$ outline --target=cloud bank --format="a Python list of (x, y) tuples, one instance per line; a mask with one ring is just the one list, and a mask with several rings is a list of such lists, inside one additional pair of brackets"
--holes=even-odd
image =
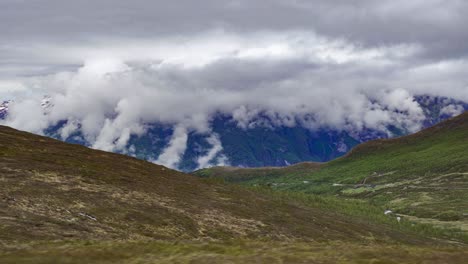
[[(321, 127), (343, 130), (375, 129), (385, 132), (388, 123), (414, 132), (420, 129), (424, 114), (414, 99), (415, 95), (443, 96), (468, 101), (468, 50), (466, 46), (468, 35), (466, 30), (468, 5), (465, 1), (327, 1), (242, 1), (200, 1), (170, 1), (83, 1), (65, 4), (61, 1), (6, 1), (0, 2), (0, 97), (14, 100), (4, 124), (39, 134), (61, 121), (66, 121), (59, 134), (64, 140), (78, 131), (92, 147), (110, 151), (130, 152), (128, 142), (131, 137), (143, 135), (151, 124), (160, 123), (172, 127), (174, 131), (169, 143), (155, 162), (175, 168), (186, 149), (189, 132), (205, 135), (212, 148), (197, 161), (200, 167), (209, 166), (223, 149), (219, 137), (211, 131), (211, 122), (216, 114), (231, 116), (239, 127), (246, 129), (253, 126), (302, 126), (314, 129)], [(443, 113), (453, 115), (463, 111), (459, 106), (443, 108)], [(50, 105), (45, 111), (41, 105), (44, 95), (50, 96)], [(35, 23), (24, 22), (27, 16), (42, 17)], [(268, 125), (262, 120), (260, 116), (268, 117)], [(218, 163), (227, 162), (219, 158)]]

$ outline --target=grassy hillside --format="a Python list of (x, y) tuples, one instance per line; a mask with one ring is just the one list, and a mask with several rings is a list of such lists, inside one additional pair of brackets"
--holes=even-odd
[[(335, 212), (329, 212), (317, 206), (306, 206), (294, 201), (277, 202), (267, 195), (237, 187), (198, 178), (126, 156), (93, 150), (77, 145), (73, 145), (1, 127), (0, 132), (0, 197), (4, 198), (0, 209), (2, 229), (0, 235), (1, 241), (40, 239), (134, 239), (138, 238), (179, 239), (210, 238), (208, 239), (275, 237), (301, 238), (307, 240), (358, 239), (367, 237), (374, 227), (359, 228), (361, 219), (353, 219)], [(375, 236), (387, 237), (385, 227), (375, 227)]]
[[(75, 263), (97, 261), (106, 262), (183, 262), (214, 263), (251, 261), (294, 262), (304, 259), (326, 261), (346, 261), (366, 259), (370, 262), (379, 259), (403, 258), (408, 261), (416, 259), (442, 259), (453, 262), (464, 260), (468, 255), (463, 244), (467, 239), (452, 232), (446, 232), (427, 225), (415, 225), (410, 222), (398, 223), (395, 219), (384, 216), (381, 208), (358, 202), (308, 196), (283, 195), (263, 188), (252, 190), (211, 179), (202, 179), (129, 157), (90, 149), (19, 131), (5, 127), (0, 128), (0, 263)], [(315, 170), (323, 165), (305, 164), (293, 169)], [(348, 249), (338, 255), (332, 254), (336, 244)], [(397, 245), (412, 245), (404, 254), (400, 254), (402, 247)]]
[(202, 170), (194, 173), (201, 176), (219, 177), (224, 179), (249, 185), (265, 185), (277, 190), (300, 192), (325, 195), (324, 194), (338, 195), (344, 197), (366, 199), (377, 205), (386, 207), (410, 219), (431, 223), (446, 227), (456, 227), (468, 230), (468, 171), (468, 112), (457, 117), (410, 136), (386, 140), (377, 140), (363, 144), (355, 148), (345, 157), (320, 165), (319, 169), (311, 169), (301, 165), (297, 165), (291, 168), (244, 170), (237, 170), (218, 168)]

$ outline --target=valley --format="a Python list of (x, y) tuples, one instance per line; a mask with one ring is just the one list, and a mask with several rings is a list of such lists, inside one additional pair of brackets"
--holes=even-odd
[[(2, 200), (0, 211), (0, 262), (5, 263), (49, 263), (59, 259), (72, 263), (85, 259), (92, 261), (136, 263), (154, 262), (190, 262), (194, 263), (219, 262), (268, 261), (276, 263), (312, 260), (345, 262), (399, 259), (406, 261), (425, 259), (427, 263), (437, 263), (441, 260), (461, 264), (468, 254), (466, 247), (468, 238), (459, 225), (449, 228), (443, 227), (434, 222), (426, 223), (406, 217), (400, 222), (393, 217), (383, 214), (385, 201), (392, 202), (397, 213), (422, 217), (424, 212), (435, 219), (436, 205), (452, 207), (443, 209), (446, 215), (464, 208), (462, 196), (466, 175), (457, 173), (467, 166), (459, 152), (465, 149), (461, 143), (447, 148), (438, 147), (447, 158), (426, 164), (439, 177), (425, 176), (430, 181), (408, 176), (428, 169), (413, 167), (418, 159), (399, 167), (386, 160), (386, 170), (380, 169), (381, 163), (364, 163), (369, 157), (382, 161), (389, 158), (388, 151), (400, 151), (402, 146), (395, 147), (393, 142), (422, 150), (421, 141), (433, 145), (435, 139), (447, 146), (465, 139), (466, 114), (409, 138), (372, 142), (357, 148), (346, 157), (330, 163), (304, 163), (285, 168), (248, 169), (228, 168), (216, 168), (199, 171), (198, 175), (211, 176), (203, 179), (130, 157), (91, 149), (19, 131), (6, 127), (0, 127), (0, 196)], [(401, 192), (403, 185), (415, 186), (413, 192)], [(340, 247), (348, 248), (339, 254), (329, 255)], [(438, 187), (440, 191), (426, 192), (430, 186)], [(449, 135), (441, 135), (448, 127), (454, 132)], [(346, 177), (330, 177), (339, 173), (347, 172)], [(417, 208), (410, 207), (416, 201), (421, 202)], [(358, 189), (347, 185), (362, 184)], [(453, 194), (453, 199), (439, 199)], [(229, 172), (231, 176), (223, 176), (223, 172)], [(242, 185), (226, 183), (236, 181)], [(403, 178), (408, 182), (398, 184)], [(366, 183), (359, 183), (366, 177)], [(430, 202), (439, 198), (438, 203)], [(370, 171), (381, 173), (374, 175)]]
[(466, 231), (468, 220), (468, 144), (468, 114), (467, 113), (410, 136), (393, 139), (372, 141), (358, 146), (345, 156), (333, 161), (316, 165), (318, 169), (311, 170), (300, 165), (272, 170), (266, 169), (251, 170), (247, 169), (232, 170), (220, 167), (197, 171), (195, 174), (203, 177), (222, 178), (227, 181), (249, 186), (262, 186), (274, 190), (319, 195), (331, 195), (368, 201), (376, 205), (384, 207), (402, 217), (443, 226), (460, 228)]
[(60, 1), (56, 0), (0, 0), (0, 264), (359, 264), (468, 264), (468, 44), (468, 1), (433, 1), (223, 0), (190, 1), (137, 0)]

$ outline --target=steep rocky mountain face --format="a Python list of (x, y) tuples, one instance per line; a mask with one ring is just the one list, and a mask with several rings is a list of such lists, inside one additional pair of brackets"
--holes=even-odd
[[(341, 130), (322, 128), (311, 129), (301, 126), (277, 126), (265, 116), (260, 116), (247, 127), (240, 127), (231, 116), (219, 115), (212, 119), (212, 131), (218, 137), (212, 138), (192, 132), (188, 134), (185, 152), (177, 165), (177, 169), (184, 171), (190, 171), (204, 167), (215, 165), (227, 165), (245, 167), (278, 166), (285, 166), (305, 161), (313, 161), (322, 162), (331, 160), (346, 154), (350, 149), (359, 144), (370, 140), (400, 136), (408, 134), (410, 132), (396, 126), (389, 125), (386, 132), (365, 128), (359, 131), (351, 129)], [(122, 153), (131, 155), (141, 159), (154, 161), (168, 145), (174, 130), (172, 126), (159, 124), (148, 124), (148, 129), (143, 135), (131, 137), (128, 143), (127, 151)], [(421, 127), (426, 128), (468, 109), (468, 104), (453, 99), (424, 96), (420, 96), (415, 98), (423, 110), (425, 118)], [(71, 134), (64, 139), (60, 135), (61, 128), (66, 124), (65, 120), (43, 131), (45, 135), (72, 143), (91, 146), (80, 133)], [(10, 102), (4, 102), (0, 107), (0, 118), (4, 118), (8, 113), (8, 106)], [(42, 103), (45, 110), (53, 104), (49, 98), (45, 98)]]

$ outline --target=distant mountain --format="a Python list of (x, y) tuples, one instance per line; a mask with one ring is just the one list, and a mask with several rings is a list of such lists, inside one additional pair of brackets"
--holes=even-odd
[[(187, 147), (178, 165), (178, 169), (185, 171), (191, 171), (200, 167), (199, 158), (204, 156), (208, 159), (202, 167), (207, 166), (221, 164), (244, 167), (283, 166), (305, 161), (312, 161), (321, 162), (328, 161), (346, 154), (349, 150), (360, 143), (375, 139), (406, 135), (410, 132), (391, 124), (387, 128), (390, 133), (372, 129), (354, 130), (335, 130), (327, 128), (320, 128), (313, 130), (300, 126), (275, 126), (267, 116), (259, 116), (257, 120), (252, 121), (256, 125), (241, 129), (231, 116), (217, 115), (212, 122), (213, 133), (218, 136), (215, 143), (221, 146), (219, 150), (210, 156), (208, 155), (214, 144), (206, 135), (201, 135), (193, 132), (188, 134)], [(148, 124), (148, 129), (144, 135), (131, 137), (127, 146), (132, 150), (129, 154), (141, 159), (154, 160), (159, 156), (168, 144), (174, 131), (172, 127), (159, 124)], [(415, 98), (424, 111), (425, 119), (422, 124), (423, 128), (431, 126), (456, 114), (468, 110), (468, 104), (453, 99), (427, 96), (419, 96)], [(45, 134), (51, 137), (60, 139), (59, 132), (66, 122), (65, 120), (46, 130)], [(79, 132), (69, 136), (65, 141), (90, 146)], [(4, 102), (0, 107), (0, 118), (4, 118), (8, 113), (8, 106), (10, 102)], [(45, 97), (42, 104), (45, 109), (53, 105), (49, 98)]]

